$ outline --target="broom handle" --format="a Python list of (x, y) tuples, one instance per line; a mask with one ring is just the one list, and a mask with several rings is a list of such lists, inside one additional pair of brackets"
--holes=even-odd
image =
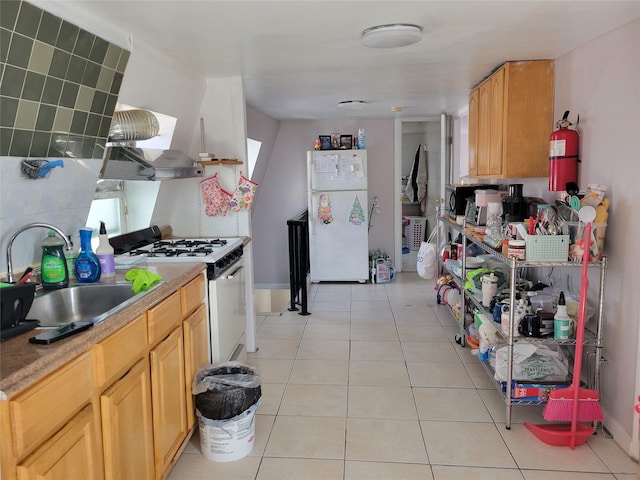
[(588, 286), (589, 286), (588, 273), (588, 269), (592, 222), (587, 222), (585, 230), (585, 238), (582, 269), (580, 295), (576, 333), (576, 344), (574, 358), (573, 386), (574, 390), (574, 399), (572, 420), (571, 427), (571, 450), (575, 445), (579, 404), (581, 367), (582, 361), (583, 345), (586, 314)]

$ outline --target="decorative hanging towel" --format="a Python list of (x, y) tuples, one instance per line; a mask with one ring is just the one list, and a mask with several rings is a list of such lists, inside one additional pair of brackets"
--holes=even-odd
[(240, 172), (240, 180), (232, 197), (229, 203), (230, 208), (235, 212), (239, 212), (242, 208), (249, 209), (253, 200), (256, 190), (257, 192), (258, 184), (245, 177)]
[(200, 184), (203, 201), (206, 207), (204, 212), (209, 216), (216, 216), (219, 212), (222, 216), (226, 216), (232, 195), (223, 189), (221, 187), (217, 178), (218, 174), (214, 175), (201, 181)]
[(349, 213), (348, 222), (354, 225), (362, 225), (365, 221), (365, 214), (359, 199), (358, 195), (355, 195), (354, 201), (351, 209)]
[(319, 195), (319, 203), (317, 213), (317, 217), (319, 221), (323, 224), (329, 224), (333, 222), (331, 203), (331, 198), (329, 194), (323, 194), (325, 193)]

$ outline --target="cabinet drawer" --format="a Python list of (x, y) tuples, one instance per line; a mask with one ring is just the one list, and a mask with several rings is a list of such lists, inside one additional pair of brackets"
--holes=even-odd
[(20, 394), (10, 401), (10, 408), (13, 430), (14, 445), (16, 457), (20, 457), (50, 436), (86, 404), (90, 402), (93, 388), (91, 357), (89, 353), (84, 353), (26, 391)]
[(94, 358), (96, 366), (96, 371), (98, 386), (101, 388), (109, 384), (118, 377), (126, 372), (138, 359), (142, 358), (147, 350), (147, 327), (146, 316), (143, 314), (94, 347), (95, 353)]
[(184, 317), (204, 301), (205, 295), (205, 282), (203, 274), (199, 276), (180, 289), (182, 312), (182, 316)]
[(174, 328), (182, 322), (180, 295), (179, 292), (175, 292), (164, 300), (147, 311), (148, 335), (149, 344), (152, 346), (165, 337)]

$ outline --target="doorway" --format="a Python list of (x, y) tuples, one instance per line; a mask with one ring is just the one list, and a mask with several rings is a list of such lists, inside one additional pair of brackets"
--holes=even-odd
[[(415, 271), (415, 262), (416, 252), (410, 250), (408, 254), (405, 247), (415, 246), (414, 240), (405, 238), (405, 224), (408, 217), (426, 217), (424, 232), (425, 239), (436, 225), (437, 212), (443, 196), (445, 181), (449, 174), (450, 156), (450, 116), (439, 116), (409, 119), (396, 119), (395, 124), (395, 247), (396, 270)], [(416, 164), (421, 173), (416, 174)], [(422, 161), (427, 165), (419, 165)], [(421, 179), (416, 183), (417, 178)]]

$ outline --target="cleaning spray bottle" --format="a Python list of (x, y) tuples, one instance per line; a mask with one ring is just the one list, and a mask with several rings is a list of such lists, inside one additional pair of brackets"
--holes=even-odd
[(84, 228), (80, 230), (80, 236), (81, 246), (75, 266), (75, 273), (77, 281), (81, 283), (92, 283), (98, 281), (101, 275), (101, 269), (99, 260), (93, 251), (91, 246), (92, 228)]
[(570, 318), (567, 312), (566, 302), (564, 292), (560, 292), (560, 294), (557, 307), (557, 311), (554, 317), (554, 339), (559, 340), (566, 340), (570, 338)]
[(64, 243), (61, 239), (57, 237), (54, 231), (50, 230), (46, 239), (42, 244), (41, 277), (43, 289), (48, 290), (68, 287), (68, 272), (63, 247)]
[(360, 150), (366, 149), (365, 138), (365, 133), (363, 128), (359, 128), (357, 138), (357, 148)]
[(100, 224), (99, 237), (99, 244), (95, 252), (99, 260), (101, 269), (101, 278), (113, 278), (116, 274), (115, 270), (114, 251), (113, 247), (110, 245), (107, 234), (105, 222), (101, 220)]

